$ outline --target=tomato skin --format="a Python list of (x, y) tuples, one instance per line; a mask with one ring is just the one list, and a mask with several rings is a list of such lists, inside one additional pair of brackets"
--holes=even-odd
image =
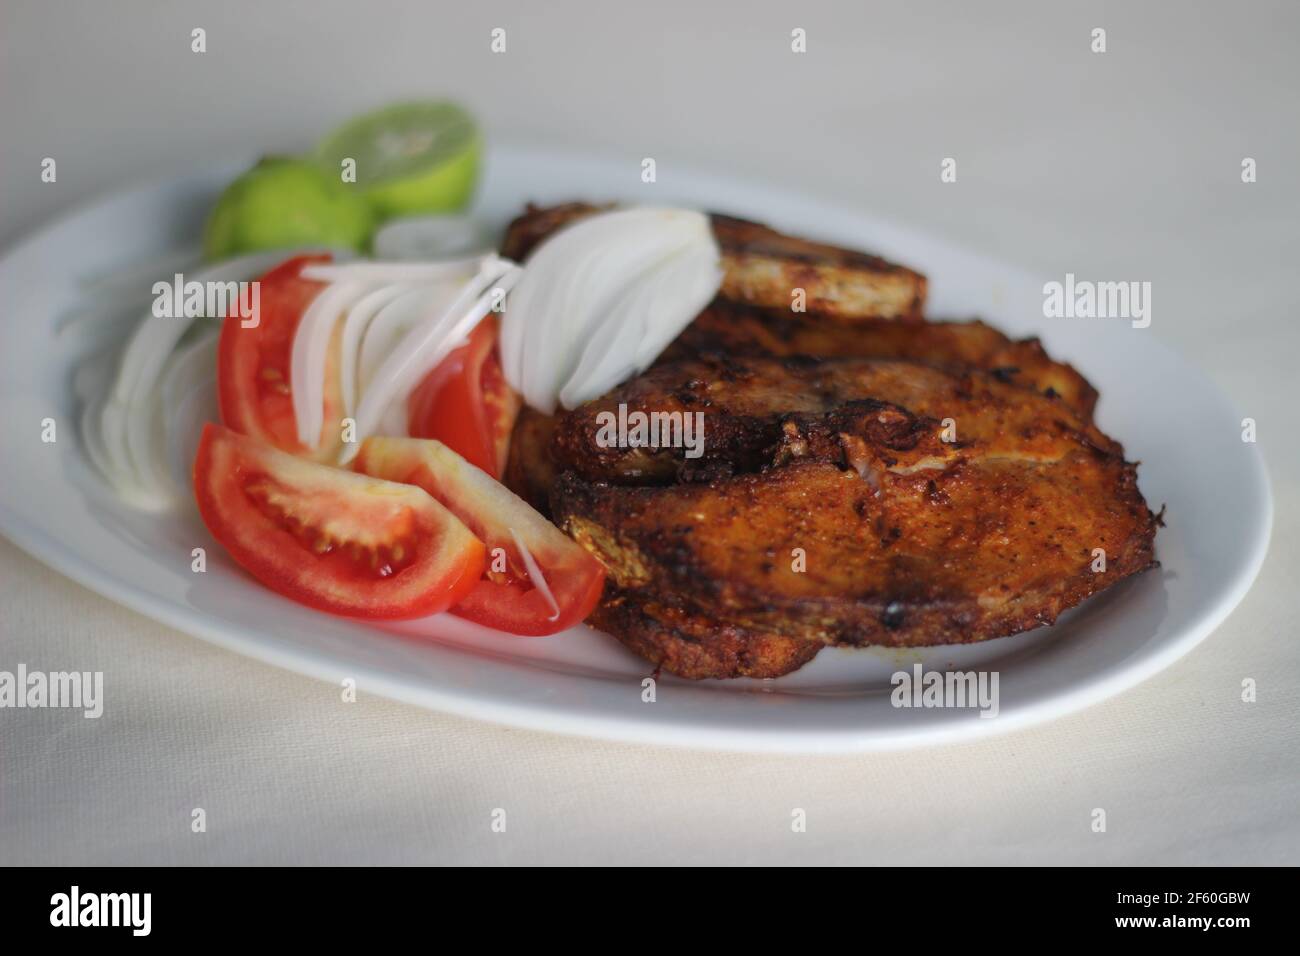
[(218, 392), (222, 421), (227, 427), (267, 443), (283, 451), (321, 461), (335, 460), (341, 443), (342, 396), (339, 372), (340, 337), (332, 340), (326, 372), (324, 422), (319, 447), (310, 450), (299, 441), (291, 391), (290, 370), (293, 342), (298, 323), (315, 297), (326, 287), (325, 283), (301, 278), (303, 266), (331, 261), (330, 255), (306, 255), (290, 258), (258, 279), (258, 325), (245, 328), (237, 314), (225, 318), (218, 347)]
[(194, 467), (195, 496), (203, 522), (236, 562), (267, 587), (302, 604), (339, 615), (380, 619), (419, 618), (445, 611), (476, 587), (485, 566), (485, 547), (464, 524), (420, 489), (368, 478), (290, 455), (211, 423), (204, 430)]
[[(463, 520), (488, 548), (488, 568), (477, 585), (451, 612), (480, 624), (517, 635), (540, 636), (556, 633), (578, 624), (590, 614), (601, 597), (606, 571), (601, 563), (505, 487), (437, 441), (376, 437), (365, 440), (352, 466), (370, 475), (421, 487)], [(519, 535), (542, 571), (559, 611), (553, 609), (540, 589), (530, 584), (512, 530)], [(498, 547), (506, 553), (510, 568), (504, 573), (494, 572), (493, 565)]]
[(504, 379), (498, 349), (499, 323), (494, 315), (488, 315), (474, 330), (466, 344), (453, 352), (437, 366), (411, 394), (408, 404), (409, 430), (411, 437), (438, 440), (492, 477), (499, 479), (504, 471), (512, 429), (521, 406), (520, 398)]
[[(605, 570), (601, 567), (591, 573), (577, 573), (572, 586), (558, 586), (550, 579), (559, 575), (548, 574), (547, 579), (554, 590), (553, 596), (560, 608), (559, 615), (552, 620), (552, 608), (539, 591), (516, 580), (499, 583), (486, 578), (481, 579), (465, 598), (452, 607), (451, 613), (484, 626), (519, 636), (546, 636), (563, 631), (580, 623), (592, 613), (600, 599), (605, 581)], [(557, 574), (565, 574), (562, 568)]]

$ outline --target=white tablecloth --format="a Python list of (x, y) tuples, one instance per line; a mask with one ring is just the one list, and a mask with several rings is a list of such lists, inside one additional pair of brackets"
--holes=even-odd
[[(1300, 15), (1294, 3), (1140, 4), (1140, 9), (966, 4), (734, 5), (688, 3), (491, 6), (331, 3), (9, 3), (0, 12), (0, 178), (4, 186), (3, 244), (103, 191), (246, 149), (298, 149), (342, 116), (406, 94), (448, 93), (471, 104), (493, 136), (655, 156), (662, 177), (679, 161), (757, 176), (939, 232), (991, 253), (1050, 271), (1152, 281), (1155, 334), (1193, 357), (1258, 425), (1278, 504), (1271, 554), (1255, 587), (1229, 621), (1193, 653), (1141, 687), (1070, 718), (974, 745), (852, 758), (771, 758), (619, 746), (488, 726), (367, 697), (344, 706), (336, 688), (233, 656), (125, 610), (60, 577), (0, 539), (0, 668), (103, 670), (112, 705), (98, 721), (53, 710), (0, 710), (0, 863), (472, 862), (551, 863), (965, 863), (1300, 862), (1300, 648), (1295, 621), (1300, 519), (1294, 404), (1300, 260), (1300, 62), (1293, 56)], [(942, 158), (958, 159), (958, 184), (938, 183)], [(40, 161), (57, 157), (58, 183), (40, 183)], [(489, 53), (489, 30), (506, 28), (507, 53)], [(807, 30), (807, 54), (789, 52), (793, 28)], [(1107, 53), (1090, 52), (1092, 28), (1107, 29)], [(1255, 157), (1259, 182), (1242, 184), (1240, 163)], [(1258, 702), (1240, 701), (1242, 678), (1258, 681)], [(193, 28), (206, 29), (207, 54), (190, 52)], [(1107, 809), (1107, 833), (1089, 829), (1094, 807)], [(807, 832), (791, 832), (791, 809), (807, 811)], [(506, 833), (491, 829), (493, 809), (507, 809)], [(191, 811), (202, 807), (208, 830), (192, 833)]]

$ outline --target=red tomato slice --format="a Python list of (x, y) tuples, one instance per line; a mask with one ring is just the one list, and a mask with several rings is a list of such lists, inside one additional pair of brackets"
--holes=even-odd
[[(352, 466), (367, 475), (419, 486), (460, 517), (488, 548), (487, 569), (475, 588), (451, 612), (489, 627), (521, 635), (544, 635), (558, 632), (585, 620), (600, 598), (605, 576), (605, 567), (515, 494), (439, 442), (414, 439), (372, 437), (364, 441)], [(516, 534), (540, 569), (546, 588), (529, 573), (527, 562), (516, 541)]]
[(498, 479), (504, 471), (512, 429), (520, 408), (520, 399), (506, 381), (502, 372), (497, 345), (499, 327), (495, 315), (489, 315), (476, 327), (467, 344), (456, 350), (434, 368), (411, 395), (408, 405), (410, 437), (440, 440), (468, 461)]
[(290, 381), (290, 367), (293, 342), (298, 323), (314, 298), (326, 287), (324, 283), (301, 278), (301, 269), (308, 264), (331, 261), (327, 254), (291, 258), (259, 278), (258, 325), (244, 328), (238, 316), (230, 316), (224, 321), (218, 351), (218, 390), (222, 421), (230, 428), (290, 453), (322, 461), (334, 461), (342, 444), (342, 404), (340, 371), (341, 322), (331, 342), (326, 373), (324, 420), (319, 447), (308, 449), (298, 441)]
[(485, 567), (485, 547), (461, 521), (419, 488), (383, 481), (298, 458), (211, 423), (203, 433), (194, 468), (195, 491), (200, 513), (211, 533), (245, 569), (267, 587), (308, 606), (342, 615), (390, 619), (413, 618), (440, 613), (465, 597), (479, 583)]

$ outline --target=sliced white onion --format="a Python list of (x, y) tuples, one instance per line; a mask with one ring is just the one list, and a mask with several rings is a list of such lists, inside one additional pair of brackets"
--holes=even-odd
[[(131, 407), (137, 405), (150, 393), (167, 359), (181, 338), (193, 323), (193, 318), (155, 316), (151, 310), (141, 322), (126, 349), (112, 392), (112, 399)], [(186, 277), (186, 281), (198, 283), (240, 281), (264, 272), (286, 258), (284, 250), (244, 256), (217, 264)]]
[(400, 400), (394, 400), (382, 414), (373, 434), (391, 436), (407, 436), (409, 432), (409, 417), (408, 402)]
[[(109, 426), (97, 435), (87, 434), (88, 450), (111, 435), (117, 446), (101, 447), (91, 451), (92, 459), (104, 451), (112, 461), (115, 447), (117, 460), (124, 463), (128, 480), (116, 485), (138, 508), (155, 509), (168, 507), (189, 496), (190, 483), (189, 474), (203, 421), (216, 420), (216, 352), (220, 329), (211, 328), (198, 335), (194, 341), (183, 345), (169, 357), (151, 395), (143, 408), (128, 414), (111, 402), (100, 410), (101, 422)], [(176, 418), (191, 411), (193, 392), (206, 386), (208, 397), (202, 420), (181, 427)], [(184, 465), (177, 463), (180, 455), (186, 456)], [(124, 472), (119, 464), (118, 475)]]
[(174, 502), (169, 487), (149, 485), (147, 478), (139, 476), (131, 464), (126, 447), (126, 419), (119, 408), (112, 406), (103, 398), (87, 403), (81, 420), (84, 444), (91, 459), (106, 477), (120, 499), (139, 510), (155, 511), (167, 508)]
[(220, 336), (218, 329), (212, 329), (177, 351), (167, 365), (159, 385), (159, 407), (163, 410), (164, 430), (163, 437), (169, 475), (179, 497), (190, 495), (193, 465), (204, 422), (219, 421), (217, 394), (216, 358)]
[(573, 343), (586, 343), (588, 327), (607, 310), (629, 280), (680, 248), (694, 231), (709, 229), (701, 214), (658, 209), (626, 209), (595, 215), (567, 227), (543, 243), (528, 261), (528, 271), (512, 303), (513, 318), (507, 318), (501, 344), (508, 374), (517, 374), (523, 394), (533, 404), (545, 382), (562, 383), (571, 373), (577, 357), (572, 355)]
[(370, 387), (363, 387), (361, 400), (356, 416), (356, 442), (344, 446), (342, 458), (344, 462), (350, 460), (365, 437), (376, 433), (390, 407), (398, 403), (405, 403), (422, 378), (454, 349), (464, 344), (469, 334), (491, 308), (495, 288), (507, 293), (518, 280), (521, 270), (505, 260), (493, 259), (485, 262), (477, 275), (465, 285), (452, 303), (440, 311), (430, 311), (394, 348), (376, 373)]
[[(503, 327), (501, 347), (505, 376), (530, 404), (549, 414), (553, 409), (553, 398), (540, 389), (544, 376), (554, 381), (556, 392), (573, 368), (556, 365), (584, 331), (582, 327), (592, 314), (577, 298), (585, 291), (586, 307), (608, 307), (607, 297), (617, 294), (624, 269), (610, 268), (609, 253), (617, 245), (617, 233), (608, 221), (586, 221), (569, 227), (547, 241), (529, 258), (527, 274), (515, 293)], [(552, 366), (543, 370), (542, 361)]]
[(150, 396), (139, 409), (127, 415), (125, 419), (127, 453), (132, 468), (144, 487), (151, 488), (161, 501), (170, 506), (173, 498), (169, 472), (164, 452), (165, 432), (162, 404), (157, 399), (158, 382), (154, 387), (155, 394)]
[(361, 344), (372, 322), (384, 307), (400, 296), (410, 291), (411, 286), (401, 283), (381, 287), (368, 293), (349, 309), (344, 321), (341, 337), (341, 384), (345, 413), (349, 418), (355, 413), (356, 404), (358, 363)]
[(102, 398), (92, 398), (83, 403), (79, 424), (83, 446), (91, 462), (98, 471), (116, 487), (116, 483), (112, 481), (114, 470), (107, 448), (102, 424), (103, 402)]
[(533, 585), (542, 595), (550, 607), (552, 612), (547, 620), (556, 621), (560, 614), (560, 608), (545, 578), (540, 566), (519, 534), (513, 528), (509, 528), (510, 533), (520, 553), (530, 580)]
[(438, 314), (451, 304), (464, 283), (444, 282), (408, 286), (409, 291), (396, 298), (379, 312), (370, 323), (361, 344), (357, 360), (357, 386), (362, 396), (372, 387), (383, 364), (412, 329), (431, 314)]
[[(665, 346), (699, 311), (721, 284), (720, 253), (707, 216), (695, 211), (655, 208), (632, 208), (593, 215), (563, 229), (542, 243), (527, 261), (523, 278), (513, 293), (502, 324), (501, 352), (504, 375), (530, 406), (550, 415), (567, 385), (571, 395), (586, 395), (592, 386), (583, 380), (606, 381), (616, 367), (637, 370), (645, 352)], [(609, 346), (630, 349), (630, 354), (582, 360), (598, 334)], [(635, 335), (622, 330), (626, 323), (634, 323)]]
[(601, 396), (622, 382), (644, 371), (705, 307), (720, 287), (722, 274), (718, 258), (708, 246), (691, 246), (636, 280), (614, 306), (601, 318), (574, 371), (559, 393), (560, 404), (568, 410)]
[(145, 493), (152, 491), (144, 483), (131, 462), (127, 448), (125, 407), (123, 403), (113, 401), (110, 396), (96, 403), (99, 409), (97, 417), (90, 420), (91, 425), (97, 425), (101, 438), (101, 443), (108, 466), (108, 477), (121, 494), (143, 488)]
[(83, 361), (74, 372), (73, 382), (74, 394), (81, 404), (80, 429), (83, 445), (93, 465), (106, 477), (112, 477), (112, 464), (105, 442), (102, 424), (102, 416), (105, 399), (120, 360), (121, 348), (101, 350)]
[[(193, 318), (158, 317), (144, 304), (153, 285), (143, 286), (138, 272), (121, 281), (120, 286), (140, 284), (137, 297), (146, 310), (124, 348), (108, 350), (117, 355), (114, 374), (96, 395), (85, 394), (81, 420), (83, 440), (91, 460), (105, 475), (123, 499), (138, 507), (154, 509), (168, 506), (176, 499), (166, 452), (165, 424), (159, 382), (177, 345), (195, 323)], [(273, 250), (228, 260), (186, 275), (186, 281), (199, 283), (241, 281), (252, 278), (301, 250)], [(94, 315), (111, 316), (120, 306), (120, 298), (100, 312), (92, 304), (69, 330), (78, 329)], [(97, 282), (91, 286), (108, 300), (115, 300), (118, 293)]]
[[(341, 336), (340, 376), (345, 413), (356, 420), (355, 441), (343, 447), (345, 462), (368, 434), (405, 433), (408, 396), (430, 370), (462, 344), (503, 293), (512, 292), (502, 323), (501, 350), (505, 377), (532, 407), (548, 413), (592, 399), (648, 366), (709, 301), (721, 284), (720, 254), (706, 215), (686, 210), (637, 208), (599, 214), (566, 227), (539, 247), (524, 269), (492, 253), (431, 262), (338, 262), (305, 267), (303, 277), (327, 283), (301, 317), (291, 350), (290, 383), (298, 437), (308, 447), (317, 447), (323, 427), (325, 383), (331, 338)], [(84, 401), (82, 423), (88, 454), (124, 497), (145, 508), (167, 503), (188, 486), (188, 462), (203, 421), (215, 416), (215, 331), (176, 351), (193, 320), (149, 316), (141, 321), (117, 360), (115, 378), (87, 371), (77, 382)], [(264, 270), (289, 254), (283, 250), (239, 258), (185, 277), (189, 282), (237, 281)], [(458, 229), (467, 237), (472, 231), (447, 219), (436, 224), (396, 223), (385, 242), (449, 240)], [(518, 534), (511, 531), (529, 573), (557, 615), (559, 609), (540, 569)]]
[(215, 376), (191, 383), (188, 388), (182, 391), (175, 405), (169, 409), (165, 422), (166, 448), (173, 481), (178, 492), (178, 500), (193, 500), (193, 470), (205, 424), (220, 422), (218, 385)]
[(323, 426), (325, 376), (331, 338), (339, 320), (369, 289), (361, 282), (341, 282), (326, 287), (314, 298), (299, 321), (292, 344), (290, 370), (291, 394), (299, 441), (308, 448), (318, 447)]

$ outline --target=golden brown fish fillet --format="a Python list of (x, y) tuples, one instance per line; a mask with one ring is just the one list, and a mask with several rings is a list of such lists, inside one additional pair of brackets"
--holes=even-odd
[[(767, 227), (728, 216), (714, 215), (711, 222), (723, 253), (724, 283), (718, 297), (661, 357), (661, 362), (709, 350), (744, 355), (898, 358), (952, 368), (971, 367), (997, 371), (1009, 380), (1058, 396), (1084, 414), (1091, 414), (1097, 395), (1091, 385), (1071, 366), (1051, 361), (1036, 338), (1014, 341), (982, 322), (898, 323), (899, 318), (921, 318), (925, 294), (925, 278), (876, 256), (787, 236)], [(550, 207), (531, 206), (510, 224), (503, 246), (504, 255), (521, 260), (542, 240), (567, 224), (613, 205), (574, 202)], [(792, 310), (791, 290), (802, 287), (809, 296), (801, 313)]]
[[(926, 294), (926, 278), (914, 271), (874, 255), (785, 235), (763, 225), (715, 213), (710, 219), (722, 254), (723, 281), (720, 296), (734, 301), (775, 308), (790, 309), (795, 289), (803, 289), (805, 308), (837, 321), (920, 319)], [(522, 262), (537, 244), (559, 229), (586, 216), (613, 208), (611, 204), (574, 203), (545, 207), (530, 206), (509, 225), (502, 247), (502, 255)]]
[[(608, 632), (637, 655), (673, 674), (687, 679), (774, 678), (796, 670), (815, 656), (822, 643), (750, 631), (685, 609), (623, 593), (612, 586), (586, 623)], [(525, 407), (516, 423), (504, 482), (543, 514), (549, 514), (549, 497), (557, 473), (549, 451), (556, 419)]]
[(786, 356), (801, 355), (830, 358), (855, 357), (897, 359), (923, 363), (953, 371), (979, 369), (995, 373), (1004, 381), (1056, 396), (1083, 416), (1092, 416), (1098, 394), (1091, 384), (1070, 365), (1051, 360), (1037, 338), (1014, 340), (981, 321), (903, 323), (892, 321), (864, 321), (851, 325), (829, 321), (815, 313), (794, 313), (787, 309), (761, 309), (717, 299), (696, 318), (658, 359), (661, 363), (710, 352), (747, 356)]
[[(752, 356), (805, 356), (895, 358), (931, 365), (954, 373), (973, 368), (989, 371), (1002, 383), (1034, 389), (1067, 405), (1080, 419), (1090, 420), (1098, 393), (1070, 366), (1050, 360), (1036, 339), (1013, 341), (982, 322), (931, 323), (865, 322), (850, 328), (819, 321), (814, 317), (791, 319), (772, 310), (761, 310), (717, 300), (690, 325), (656, 362), (656, 366), (691, 357), (717, 358), (721, 355)], [(505, 480), (510, 487), (544, 513), (549, 513), (549, 490), (558, 472), (550, 449), (556, 420), (525, 408), (515, 428)], [(706, 447), (718, 450), (717, 439), (707, 442)], [(777, 394), (776, 401), (783, 404), (786, 396)], [(673, 410), (666, 405), (655, 410)]]
[[(605, 600), (590, 621), (657, 666), (686, 677), (774, 677), (802, 666), (824, 643), (915, 645), (983, 640), (1052, 622), (1063, 609), (1152, 564), (1155, 525), (1120, 448), (1090, 423), (1097, 392), (1076, 370), (1047, 356), (1037, 339), (1014, 341), (982, 322), (920, 322), (924, 302), (925, 278), (876, 257), (792, 238), (753, 223), (713, 216), (726, 276), (718, 297), (677, 339), (649, 372), (585, 408), (553, 419), (525, 409), (515, 428), (505, 481), (549, 514), (613, 569)], [(596, 412), (616, 410), (620, 401), (636, 412), (704, 413), (704, 454), (690, 459), (681, 449), (617, 448), (596, 443)], [(517, 260), (562, 226), (608, 206), (572, 203), (543, 209), (531, 206), (512, 223), (502, 252)], [(1093, 548), (1106, 549), (1106, 571), (1093, 574)], [(805, 313), (791, 310), (793, 289), (805, 289)], [(905, 362), (839, 362), (814, 359), (897, 359)], [(943, 440), (945, 422), (956, 428), (956, 442)], [(796, 548), (807, 566), (796, 572)]]
[[(620, 591), (753, 631), (836, 644), (913, 646), (985, 640), (1053, 622), (1060, 612), (1124, 578), (1152, 566), (1156, 522), (1137, 488), (1135, 467), (1123, 460), (1122, 449), (1057, 401), (974, 372), (959, 376), (905, 363), (846, 360), (807, 363), (735, 358), (721, 377), (715, 365), (687, 361), (657, 368), (599, 401), (603, 404), (677, 405), (703, 409), (728, 453), (695, 475), (670, 473), (685, 460), (653, 455), (653, 479), (687, 479), (665, 487), (627, 487), (594, 480), (601, 472), (628, 481), (627, 458), (611, 457), (563, 475), (552, 491), (556, 523), (605, 562)], [(582, 425), (577, 423), (559, 443), (567, 466)], [(958, 442), (943, 442), (943, 418), (956, 420)], [(1096, 548), (1105, 551), (1105, 571), (1095, 573)]]
[(588, 620), (589, 624), (610, 633), (628, 648), (656, 666), (678, 676), (690, 679), (773, 678), (792, 672), (810, 661), (824, 645), (819, 642), (751, 631), (673, 606), (651, 601), (611, 588), (600, 605)]
[[(707, 354), (698, 358), (656, 366), (606, 395), (558, 418), (550, 451), (557, 471), (571, 470), (588, 480), (632, 484), (696, 481), (756, 470), (778, 462), (779, 455), (805, 457), (827, 449), (833, 458), (858, 437), (889, 443), (901, 461), (923, 449), (926, 459), (943, 463), (971, 446), (984, 455), (1054, 458), (1067, 438), (1122, 458), (1122, 449), (1064, 402), (1005, 382), (999, 376), (975, 371), (957, 374), (915, 363), (870, 359), (752, 358)], [(613, 443), (601, 426), (638, 412), (659, 423), (659, 447), (626, 447)], [(702, 422), (702, 453), (693, 458), (686, 446), (686, 415)], [(795, 428), (805, 448), (794, 452), (790, 429)], [(681, 437), (680, 447), (667, 443)]]
[(550, 453), (557, 419), (524, 405), (516, 420), (512, 433), (507, 463), (502, 478), (504, 484), (542, 514), (549, 515), (549, 496), (558, 473)]

